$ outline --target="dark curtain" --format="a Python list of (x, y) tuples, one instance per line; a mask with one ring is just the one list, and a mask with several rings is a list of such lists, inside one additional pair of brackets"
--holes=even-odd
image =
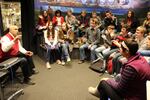
[(35, 32), (35, 27), (34, 12), (34, 0), (20, 0), (21, 4), (21, 20), (22, 30), (21, 28), (22, 32), (22, 35), (23, 45), (26, 50), (30, 50), (34, 52), (35, 52), (34, 36)]
[(0, 7), (0, 37), (3, 36), (3, 24), (2, 19), (1, 8), (1, 4)]

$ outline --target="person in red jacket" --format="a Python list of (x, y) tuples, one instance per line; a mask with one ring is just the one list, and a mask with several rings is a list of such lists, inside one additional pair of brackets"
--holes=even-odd
[(122, 55), (122, 56), (126, 57), (128, 61), (124, 64), (123, 65), (121, 70), (120, 75), (114, 78), (109, 79), (107, 78), (103, 78), (102, 80), (96, 88), (90, 87), (88, 89), (89, 92), (94, 95), (100, 97), (100, 100), (108, 100), (109, 97), (112, 100), (146, 100), (146, 81), (149, 80), (150, 80), (150, 66), (146, 60), (138, 53), (137, 52), (138, 48), (138, 44), (135, 40), (131, 39), (128, 39), (121, 43), (120, 51)]
[(37, 27), (38, 31), (42, 31), (47, 29), (50, 23), (50, 21), (51, 19), (46, 10), (44, 11), (43, 11), (42, 15), (39, 15), (38, 18), (38, 24), (37, 22), (38, 26)]
[(55, 12), (55, 16), (53, 17), (52, 22), (55, 28), (57, 25), (57, 27), (61, 27), (64, 22), (64, 18), (61, 14), (61, 11), (60, 10), (56, 10)]
[(22, 35), (18, 35), (18, 27), (14, 25), (12, 25), (11, 27), (10, 25), (9, 32), (1, 38), (0, 53), (0, 62), (1, 62), (9, 58), (14, 57), (24, 57), (25, 61), (23, 62), (21, 63), (22, 66), (22, 63), (24, 63), (23, 64), (22, 68), (21, 66), (22, 70), (24, 77), (24, 82), (31, 85), (33, 85), (36, 83), (31, 82), (29, 77), (33, 74), (34, 74), (35, 71), (34, 70), (35, 66), (34, 65), (31, 56), (32, 58), (33, 52), (25, 50), (22, 46), (20, 42), (21, 36)]

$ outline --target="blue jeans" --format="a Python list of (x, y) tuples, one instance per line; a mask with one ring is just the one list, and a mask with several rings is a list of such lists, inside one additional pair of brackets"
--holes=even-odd
[[(89, 44), (87, 43), (85, 44), (84, 44), (79, 48), (80, 54), (80, 60), (85, 60), (86, 56), (85, 53), (85, 49), (88, 48)], [(94, 61), (96, 57), (95, 56), (95, 50), (97, 47), (97, 45), (94, 45), (90, 48), (91, 54), (90, 53), (91, 58), (90, 56), (91, 61)]]
[(86, 44), (82, 44), (84, 45), (80, 46), (79, 50), (80, 54), (80, 60), (85, 60), (86, 56), (85, 55), (85, 50), (84, 49), (88, 48), (89, 44), (87, 43)]
[(138, 50), (139, 53), (143, 56), (150, 56), (150, 50)]
[(98, 58), (102, 58), (103, 59), (102, 51), (106, 49), (106, 47), (105, 46), (101, 46), (95, 49), (95, 53), (97, 57)]
[(93, 45), (90, 49), (91, 53), (90, 58), (91, 56), (91, 61), (97, 60), (96, 59), (95, 49), (97, 48), (97, 45)]
[(69, 56), (70, 58), (69, 53), (69, 49), (68, 51), (69, 43), (67, 42), (63, 43), (61, 45), (62, 50), (61, 59), (64, 60), (66, 60)]
[(46, 61), (49, 62), (51, 57), (50, 58), (51, 54), (51, 51), (54, 50), (55, 52), (54, 51), (55, 55), (56, 60), (60, 59), (60, 51), (58, 46), (56, 44), (55, 49), (52, 49), (50, 45), (46, 44), (45, 45), (47, 49), (46, 57)]
[(104, 53), (103, 54), (104, 59), (107, 60), (111, 54), (119, 50), (117, 49), (114, 49), (110, 50)]

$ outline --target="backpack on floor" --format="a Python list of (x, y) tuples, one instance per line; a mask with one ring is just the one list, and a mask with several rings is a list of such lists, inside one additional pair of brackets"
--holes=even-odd
[(106, 69), (102, 68), (103, 64), (103, 60), (99, 59), (97, 60), (96, 60), (93, 62), (92, 63), (89, 67), (90, 69), (94, 71), (99, 73), (103, 73), (105, 70)]

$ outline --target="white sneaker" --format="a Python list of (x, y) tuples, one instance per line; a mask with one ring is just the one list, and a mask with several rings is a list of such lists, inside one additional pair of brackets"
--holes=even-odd
[(70, 57), (67, 57), (67, 62), (70, 62), (71, 61)]
[(48, 61), (46, 64), (46, 68), (49, 69), (51, 69), (50, 63)]
[(56, 63), (59, 65), (63, 63), (59, 60), (56, 61)]
[(96, 88), (92, 87), (89, 87), (88, 90), (89, 93), (99, 98), (100, 98), (100, 94), (98, 90), (97, 91), (97, 86)]
[(63, 60), (61, 64), (64, 66), (65, 64), (65, 62)]

